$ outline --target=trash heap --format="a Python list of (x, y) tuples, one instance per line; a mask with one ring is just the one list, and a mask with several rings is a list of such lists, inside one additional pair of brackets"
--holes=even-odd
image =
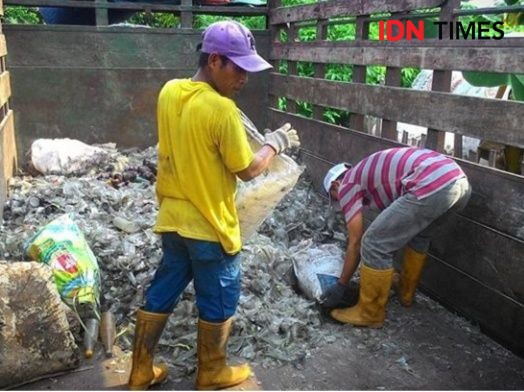
[[(161, 257), (160, 237), (152, 232), (157, 212), (157, 204), (154, 191), (154, 177), (157, 157), (155, 149), (117, 151), (114, 147), (105, 145), (106, 159), (83, 168), (82, 174), (23, 176), (12, 178), (10, 184), (10, 196), (4, 208), (3, 222), (0, 228), (0, 258), (8, 260), (23, 260), (23, 243), (40, 228), (63, 213), (69, 213), (84, 235), (99, 264), (102, 283), (101, 300), (105, 308), (114, 314), (119, 335), (117, 343), (124, 350), (131, 350), (136, 311), (142, 303), (144, 291), (152, 277)], [(343, 247), (345, 239), (342, 217), (334, 215), (327, 207), (327, 202), (314, 191), (307, 179), (303, 176), (293, 190), (286, 196), (273, 213), (245, 244), (243, 252), (243, 289), (234, 329), (230, 342), (230, 352), (253, 362), (268, 366), (305, 359), (312, 348), (336, 339), (335, 335), (319, 327), (324, 319), (315, 303), (297, 294), (293, 287), (292, 260), (294, 254), (319, 243), (336, 243)], [(196, 311), (193, 298), (194, 291), (190, 284), (170, 319), (159, 345), (165, 360), (190, 372), (195, 369), (196, 331)]]
[[(309, 249), (318, 249), (323, 244), (330, 244), (345, 248), (346, 236), (342, 214), (336, 214), (329, 209), (327, 201), (314, 190), (306, 176), (302, 175), (294, 189), (286, 196), (253, 236), (244, 243), (242, 293), (228, 353), (268, 369), (290, 363), (297, 370), (305, 369), (306, 359), (314, 356), (315, 350), (334, 342), (360, 361), (362, 357), (374, 362), (386, 361), (389, 370), (425, 381), (425, 365), (446, 371), (456, 365), (453, 360), (459, 350), (462, 363), (490, 365), (474, 373), (489, 379), (504, 365), (510, 374), (518, 366), (509, 352), (481, 333), (479, 327), (456, 315), (421, 293), (417, 293), (417, 306), (407, 312), (393, 296), (388, 305), (387, 327), (380, 329), (351, 328), (329, 321), (315, 303), (295, 291), (293, 264)], [(152, 277), (161, 256), (160, 237), (152, 232), (157, 212), (154, 188), (156, 149), (118, 151), (112, 146), (100, 146), (108, 151), (104, 160), (83, 167), (82, 174), (21, 176), (11, 179), (9, 193), (0, 230), (0, 260), (16, 261), (23, 260), (23, 243), (43, 226), (64, 213), (70, 213), (85, 237), (98, 262), (100, 270), (102, 311), (109, 310), (114, 314), (118, 336), (116, 344), (129, 354), (132, 345), (136, 310), (142, 305), (144, 291)], [(194, 292), (190, 284), (169, 320), (159, 343), (158, 359), (166, 361), (171, 367), (171, 381), (177, 384), (196, 369), (196, 311), (193, 298)], [(80, 326), (72, 316), (69, 324), (78, 343), (82, 340)], [(491, 369), (493, 362), (500, 366)], [(418, 356), (423, 351), (425, 358)]]

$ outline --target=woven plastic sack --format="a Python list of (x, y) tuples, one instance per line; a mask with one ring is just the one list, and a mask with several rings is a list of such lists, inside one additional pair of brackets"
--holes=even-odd
[(79, 352), (67, 319), (64, 305), (61, 301), (52, 277), (52, 271), (43, 264), (35, 262), (7, 262), (0, 260), (0, 389), (17, 386), (21, 389), (19, 385), (55, 373), (78, 367), (80, 363)]
[(80, 317), (98, 315), (98, 310), (100, 287), (100, 276), (98, 264), (81, 231), (68, 214), (64, 214), (42, 227), (34, 236), (27, 240), (24, 246), (24, 252), (29, 259), (41, 262), (51, 267), (55, 283), (62, 300), (69, 306), (78, 313)]
[[(239, 216), (241, 232), (243, 241), (247, 240), (258, 228), (271, 213), (284, 196), (294, 187), (300, 175), (303, 171), (305, 167), (300, 166), (292, 159), (284, 154), (279, 154), (272, 161), (267, 171), (250, 181), (246, 182), (239, 182), (239, 186), (236, 197), (236, 205)], [(244, 113), (240, 112), (248, 137), (251, 147), (256, 152), (264, 145), (264, 137), (259, 132), (256, 127)]]
[(294, 272), (297, 278), (299, 288), (307, 298), (314, 300), (319, 301), (326, 289), (335, 284), (340, 276), (344, 262), (344, 252), (336, 244), (322, 244), (322, 245), (305, 249), (298, 252), (293, 255), (293, 266)]

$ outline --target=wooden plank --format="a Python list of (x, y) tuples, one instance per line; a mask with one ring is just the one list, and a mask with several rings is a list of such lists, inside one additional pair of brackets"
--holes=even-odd
[(480, 324), (482, 331), (520, 355), (524, 355), (524, 309), (523, 305), (494, 290), (443, 261), (430, 257), (424, 271), (421, 286), (422, 291), (442, 303), (449, 308)]
[(11, 91), (10, 76), (8, 71), (5, 71), (0, 74), (0, 106), (4, 106), (8, 101), (11, 95)]
[(4, 34), (0, 34), (0, 57), (7, 55), (7, 49), (5, 36)]
[[(190, 76), (196, 71), (194, 67), (186, 69), (149, 69), (145, 68), (125, 69), (85, 69), (10, 67), (13, 92), (12, 105), (17, 110), (16, 125), (18, 140), (18, 149), (20, 160), (27, 159), (24, 154), (30, 147), (33, 140), (41, 137), (52, 138), (68, 136), (90, 144), (97, 143), (115, 142), (120, 147), (132, 147), (143, 148), (154, 145), (157, 137), (155, 112), (158, 94), (163, 84), (174, 78), (185, 78)], [(267, 73), (258, 73), (251, 76), (249, 82), (238, 96), (238, 104), (261, 130), (266, 126), (267, 95), (259, 93), (267, 90), (268, 78)], [(72, 105), (79, 100), (81, 95), (82, 105)]]
[(472, 197), (467, 207), (462, 213), (466, 217), (476, 220), (483, 224), (496, 230), (518, 238), (524, 240), (524, 177), (478, 165), (467, 161), (459, 160), (461, 166), (470, 180), (471, 183), (474, 184)]
[(364, 44), (360, 44), (353, 41), (343, 42), (305, 42), (289, 44), (276, 44), (271, 47), (271, 58), (320, 63), (336, 63), (366, 65), (382, 65), (394, 67), (416, 67), (429, 69), (482, 71), (499, 72), (524, 73), (524, 39), (521, 39), (521, 48), (494, 47), (490, 48), (480, 47), (470, 47), (466, 48), (454, 47), (429, 47), (420, 45), (416, 47), (393, 47), (389, 44), (377, 45), (373, 43), (367, 46), (368, 41)]
[(524, 253), (524, 241), (498, 232), (460, 214), (454, 214), (443, 221), (443, 225), (435, 230), (430, 251), (432, 255), (447, 262), (451, 265), (495, 290), (514, 300), (524, 304), (524, 282), (521, 278), (524, 273), (524, 265), (521, 260)]
[[(464, 170), (469, 179), (473, 189), (470, 201), (461, 215), (491, 229), (524, 241), (524, 177), (513, 174), (489, 168), (463, 160), (455, 159)], [(398, 142), (383, 139), (319, 121), (292, 115), (276, 110), (270, 110), (269, 117), (269, 126), (274, 127), (289, 121), (299, 133), (301, 140), (301, 151), (312, 156), (319, 157), (318, 165), (308, 166), (312, 176), (315, 186), (320, 189), (324, 175), (331, 164), (346, 160), (353, 163), (378, 150), (401, 146)]]
[(445, 1), (443, 0), (397, 0), (393, 1), (387, 0), (354, 0), (350, 1), (344, 0), (331, 0), (305, 5), (290, 7), (281, 7), (274, 9), (270, 9), (270, 24), (282, 24), (308, 20), (326, 19), (335, 17), (367, 15), (375, 13), (396, 12), (438, 7)]
[[(168, 12), (174, 12), (178, 13), (184, 11), (189, 11), (201, 14), (218, 15), (231, 15), (244, 16), (267, 15), (267, 7), (261, 7), (229, 6), (225, 7), (209, 6), (203, 6), (195, 5), (191, 6), (160, 4), (156, 4), (137, 2), (109, 2), (99, 5), (100, 8), (111, 9), (134, 10), (140, 11), (149, 9), (153, 12), (157, 12), (161, 11)], [(98, 6), (92, 1), (72, 0), (9, 0), (9, 5), (18, 5), (30, 7), (34, 6), (49, 7), (63, 7), (86, 8), (94, 8)]]
[[(345, 83), (309, 78), (271, 74), (271, 94), (282, 96), (359, 113), (462, 134), (516, 146), (524, 147), (524, 135), (521, 131), (520, 119), (524, 117), (524, 102), (506, 101), (463, 96), (445, 93), (415, 90), (382, 86)], [(478, 122), (478, 113), (483, 113), (483, 120)]]
[[(17, 25), (12, 25), (4, 31), (9, 46), (8, 67), (73, 68), (121, 69), (143, 68), (160, 70), (167, 68), (185, 70), (196, 67), (199, 55), (196, 51), (197, 44), (201, 42), (202, 30), (179, 30), (174, 34), (152, 29), (128, 30), (95, 27), (87, 29), (83, 25), (70, 29), (50, 29), (45, 26), (30, 26), (33, 28)], [(269, 33), (265, 31), (253, 31), (258, 52), (267, 59), (269, 51)], [(83, 42), (80, 47), (77, 42)]]
[(12, 110), (9, 110), (6, 116), (2, 120), (0, 124), (0, 153), (1, 151), (0, 160), (0, 182), (2, 182), (2, 188), (0, 198), (5, 197), (7, 187), (6, 186), (7, 180), (14, 175), (17, 165), (17, 158), (15, 138), (13, 114)]

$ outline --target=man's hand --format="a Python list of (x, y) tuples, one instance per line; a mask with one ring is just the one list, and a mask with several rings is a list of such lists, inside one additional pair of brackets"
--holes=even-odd
[(320, 304), (324, 307), (329, 308), (333, 308), (337, 306), (342, 302), (343, 298), (348, 286), (341, 283), (337, 281), (337, 283), (328, 288), (325, 293), (321, 296), (320, 300)]
[(280, 154), (282, 152), (286, 149), (292, 147), (296, 147), (300, 146), (300, 143), (298, 135), (295, 129), (294, 130), (288, 122), (281, 127), (274, 131), (265, 134), (265, 144), (269, 145), (275, 150), (276, 154)]

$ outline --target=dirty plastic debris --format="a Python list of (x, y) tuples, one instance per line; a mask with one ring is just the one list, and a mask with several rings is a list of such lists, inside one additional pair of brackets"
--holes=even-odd
[(113, 353), (113, 346), (115, 342), (116, 336), (116, 328), (115, 321), (113, 313), (109, 311), (104, 311), (101, 316), (100, 331), (100, 339), (103, 345), (106, 357), (112, 357)]
[(121, 217), (116, 217), (113, 219), (113, 223), (116, 227), (124, 232), (129, 233), (135, 233), (140, 230), (140, 227), (138, 223), (131, 221)]
[(93, 356), (95, 348), (99, 333), (99, 327), (100, 323), (98, 319), (94, 318), (90, 318), (85, 321), (84, 340), (84, 354), (86, 358), (90, 358)]

